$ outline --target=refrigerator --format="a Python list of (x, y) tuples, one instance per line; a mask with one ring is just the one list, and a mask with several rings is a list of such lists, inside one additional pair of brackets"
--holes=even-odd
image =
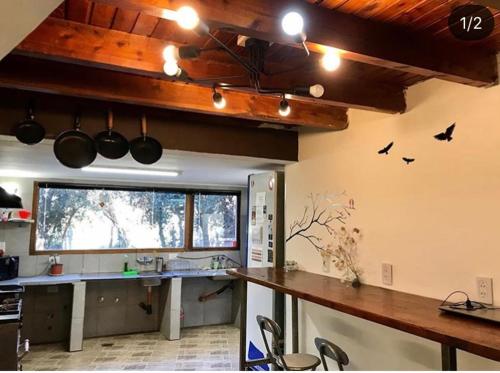
[[(284, 248), (285, 244), (284, 229), (284, 172), (274, 171), (250, 175), (248, 179), (248, 236), (246, 262), (248, 268), (274, 267), (279, 268), (284, 267)], [(263, 315), (276, 321), (284, 331), (284, 295), (256, 284), (248, 283), (247, 294), (247, 326), (246, 355), (247, 360), (263, 358), (266, 354), (265, 347), (260, 330), (256, 321), (256, 315)], [(254, 368), (254, 370), (268, 370), (269, 366), (266, 365)]]

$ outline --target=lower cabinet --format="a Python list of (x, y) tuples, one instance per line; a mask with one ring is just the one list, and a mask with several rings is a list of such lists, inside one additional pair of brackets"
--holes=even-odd
[(159, 307), (160, 301), (160, 291), (161, 287), (152, 287), (153, 292), (152, 313), (148, 314), (139, 305), (140, 302), (146, 302), (146, 287), (142, 286), (141, 281), (133, 280), (114, 280), (110, 281), (88, 282), (87, 287), (84, 327), (84, 338), (142, 332), (158, 331), (159, 327), (160, 313)]
[[(152, 287), (152, 313), (148, 314), (139, 304), (147, 300), (147, 288), (138, 280), (110, 280), (106, 281), (87, 281), (86, 288), (84, 327), (84, 338), (157, 331), (160, 329), (160, 324), (168, 289), (165, 279), (161, 286)], [(38, 286), (27, 286), (23, 301), (23, 319), (22, 338), (29, 338), (32, 344), (62, 342), (68, 341), (70, 331), (73, 284)], [(228, 289), (223, 293), (204, 302), (199, 302), (199, 296), (213, 292), (226, 285), (227, 281), (213, 281), (206, 278), (184, 278), (182, 282), (182, 312), (181, 327), (188, 327), (230, 323), (234, 322), (235, 313), (233, 309), (233, 290)]]
[(67, 341), (70, 329), (72, 300), (72, 293), (73, 289), (72, 285), (54, 285), (52, 286), (28, 286), (23, 297), (23, 328), (21, 329), (22, 339), (28, 338), (32, 344)]

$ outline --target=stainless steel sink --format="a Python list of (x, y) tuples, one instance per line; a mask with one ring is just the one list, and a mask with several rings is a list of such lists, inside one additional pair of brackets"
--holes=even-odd
[(149, 272), (142, 272), (138, 274), (141, 278), (141, 284), (146, 287), (160, 286), (161, 284), (161, 279), (160, 275), (156, 272), (152, 271), (147, 271)]

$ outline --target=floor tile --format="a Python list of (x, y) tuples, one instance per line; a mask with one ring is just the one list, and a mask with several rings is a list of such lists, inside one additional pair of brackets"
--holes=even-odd
[(70, 353), (66, 351), (65, 345), (60, 343), (56, 344), (36, 345), (32, 347), (32, 352), (26, 358), (23, 364), (24, 370), (73, 371), (84, 370), (100, 371), (121, 370), (143, 371), (202, 370), (238, 370), (238, 355), (239, 329), (231, 325), (217, 325), (182, 329), (181, 340), (175, 341), (168, 341), (158, 332), (94, 338), (85, 340), (83, 344), (84, 351)]

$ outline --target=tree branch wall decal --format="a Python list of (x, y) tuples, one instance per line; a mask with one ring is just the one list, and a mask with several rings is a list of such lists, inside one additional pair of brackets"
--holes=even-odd
[[(348, 281), (355, 287), (360, 286), (360, 276), (362, 271), (357, 262), (357, 245), (363, 236), (358, 228), (346, 229), (347, 221), (351, 216), (351, 212), (355, 209), (353, 199), (347, 197), (345, 192), (338, 194), (310, 194), (308, 198), (309, 202), (304, 208), (302, 216), (294, 220), (290, 225), (286, 243), (297, 237), (303, 239), (321, 255), (324, 271), (329, 272), (331, 262), (335, 263), (335, 267), (341, 274), (342, 281)], [(323, 239), (325, 232), (328, 238)]]
[(320, 228), (326, 231), (329, 236), (336, 236), (336, 230), (334, 226), (335, 223), (346, 224), (346, 220), (351, 216), (350, 210), (354, 210), (354, 201), (351, 197), (347, 204), (339, 201), (340, 197), (347, 196), (345, 191), (339, 194), (310, 194), (308, 197), (310, 205), (305, 206), (302, 217), (294, 220), (290, 226), (289, 230), (289, 234), (285, 241), (288, 242), (296, 237), (300, 237), (306, 240), (319, 252), (324, 251), (323, 239), (311, 231), (315, 228)]

